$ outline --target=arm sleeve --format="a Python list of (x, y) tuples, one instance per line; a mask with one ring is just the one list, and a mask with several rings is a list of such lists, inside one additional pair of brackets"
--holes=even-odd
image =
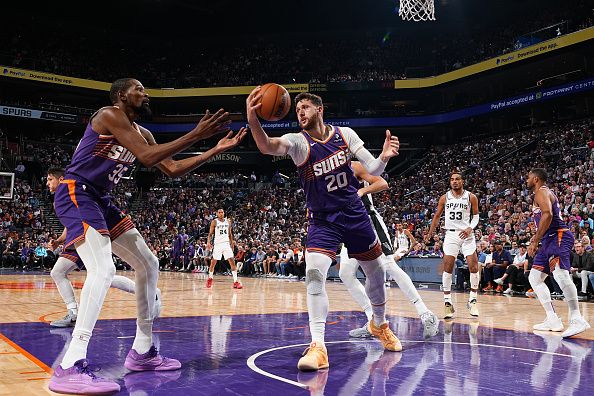
[(298, 133), (289, 133), (280, 137), (285, 140), (289, 143), (289, 147), (286, 154), (290, 156), (295, 164), (299, 166), (307, 159), (309, 151), (306, 141), (302, 134)]
[(354, 153), (357, 158), (369, 173), (374, 176), (381, 176), (385, 169), (387, 163), (382, 161), (379, 157), (374, 159), (373, 155), (364, 147), (362, 146)]
[(379, 158), (374, 158), (372, 154), (364, 147), (364, 143), (354, 130), (350, 128), (342, 128), (341, 131), (349, 147), (349, 149), (353, 154), (362, 164), (369, 173), (374, 176), (380, 176), (383, 172), (387, 164)]
[(470, 228), (475, 229), (478, 224), (479, 220), (479, 215), (477, 214), (478, 215), (473, 215), (473, 217), (470, 223)]

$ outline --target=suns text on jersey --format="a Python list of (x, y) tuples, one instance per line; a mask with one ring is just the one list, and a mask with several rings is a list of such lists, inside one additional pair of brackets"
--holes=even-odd
[(313, 164), (313, 170), (315, 176), (321, 176), (325, 174), (329, 173), (340, 167), (344, 165), (348, 162), (348, 156), (346, 151), (341, 150), (326, 158), (318, 162)]
[(119, 145), (113, 144), (107, 154), (110, 159), (120, 162), (126, 163), (130, 163), (134, 162), (135, 158), (134, 154), (124, 147)]

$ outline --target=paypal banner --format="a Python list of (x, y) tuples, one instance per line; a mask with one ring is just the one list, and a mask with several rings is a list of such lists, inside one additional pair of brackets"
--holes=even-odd
[[(522, 95), (458, 110), (445, 113), (423, 116), (378, 118), (332, 119), (326, 120), (329, 124), (355, 128), (409, 126), (424, 126), (445, 123), (528, 104), (590, 90), (594, 89), (594, 77), (569, 84), (535, 91)], [(176, 133), (187, 132), (194, 128), (195, 124), (165, 124), (143, 123), (145, 127), (154, 132), (163, 133)], [(266, 122), (262, 123), (264, 130), (280, 130), (287, 131), (299, 129), (298, 123), (294, 121), (280, 121), (278, 122)], [(246, 126), (246, 122), (232, 122), (232, 129), (237, 130), (241, 127)]]

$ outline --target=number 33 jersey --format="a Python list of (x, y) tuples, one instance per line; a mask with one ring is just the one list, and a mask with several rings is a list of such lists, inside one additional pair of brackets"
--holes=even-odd
[(334, 126), (328, 126), (331, 130), (327, 139), (323, 141), (313, 138), (305, 131), (285, 135), (282, 137), (288, 139), (291, 145), (288, 153), (298, 167), (301, 183), (305, 193), (307, 207), (310, 211), (319, 212), (330, 212), (344, 208), (358, 198), (357, 192), (359, 188), (359, 182), (355, 176), (351, 167), (350, 153), (355, 151), (364, 144), (351, 128), (340, 129)]
[(445, 229), (450, 230), (464, 230), (470, 227), (471, 213), (470, 192), (463, 189), (463, 194), (459, 197), (455, 197), (451, 190), (446, 193), (445, 212)]

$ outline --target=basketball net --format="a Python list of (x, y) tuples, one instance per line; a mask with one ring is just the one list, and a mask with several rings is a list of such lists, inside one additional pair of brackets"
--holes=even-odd
[(434, 0), (400, 0), (399, 15), (403, 20), (419, 22), (420, 21), (435, 20)]

